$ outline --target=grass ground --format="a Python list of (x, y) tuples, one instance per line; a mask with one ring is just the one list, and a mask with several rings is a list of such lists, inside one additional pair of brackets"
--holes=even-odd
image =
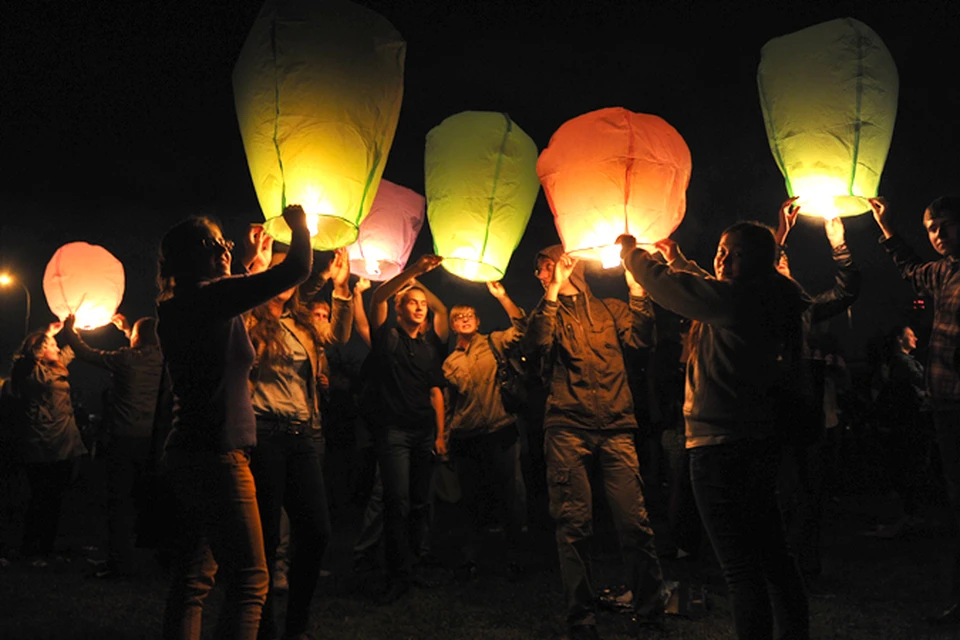
[[(350, 544), (360, 520), (357, 507), (340, 509), (335, 534), (327, 555), (328, 577), (323, 577), (313, 605), (313, 632), (317, 638), (384, 640), (420, 639), (517, 640), (549, 638), (564, 631), (560, 579), (549, 535), (536, 540), (529, 554), (529, 571), (522, 582), (508, 582), (496, 562), (482, 563), (477, 580), (458, 583), (447, 569), (430, 570), (437, 587), (415, 590), (399, 602), (383, 608), (373, 604), (373, 595), (383, 582), (376, 574), (352, 574)], [(812, 637), (834, 640), (912, 640), (922, 638), (960, 638), (960, 631), (930, 632), (920, 620), (938, 609), (944, 583), (941, 556), (950, 531), (935, 521), (947, 518), (942, 506), (928, 507), (924, 513), (933, 522), (894, 540), (880, 540), (857, 535), (891, 514), (893, 503), (888, 497), (862, 492), (848, 495), (828, 507), (824, 580), (815, 585), (811, 601)], [(102, 473), (94, 460), (69, 496), (60, 542), (61, 558), (42, 569), (17, 560), (0, 570), (0, 639), (117, 639), (158, 637), (167, 579), (144, 551), (140, 576), (122, 580), (98, 580), (90, 577), (92, 566), (87, 560), (103, 556), (96, 548), (103, 534)], [(666, 576), (703, 582), (710, 596), (711, 610), (700, 620), (670, 618), (663, 633), (649, 637), (717, 640), (733, 638), (723, 584), (714, 561), (708, 558), (697, 566), (664, 560)], [(596, 548), (595, 569), (598, 584), (613, 584), (620, 581), (615, 543), (610, 535), (602, 535)], [(453, 566), (458, 558), (458, 541), (444, 532), (449, 510), (439, 508), (435, 550), (440, 559)], [(626, 619), (611, 613), (601, 616), (599, 631), (605, 639), (629, 638)], [(210, 637), (221, 594), (215, 592), (205, 612), (205, 636)], [(10, 545), (19, 535), (7, 512), (1, 537)], [(491, 535), (491, 548), (497, 547), (497, 536)], [(669, 541), (661, 540), (665, 552)]]

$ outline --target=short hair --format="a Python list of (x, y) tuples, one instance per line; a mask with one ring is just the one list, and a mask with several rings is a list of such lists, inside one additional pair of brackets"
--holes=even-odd
[(955, 218), (960, 218), (960, 197), (947, 195), (938, 197), (929, 204), (927, 208), (932, 218), (941, 218), (946, 217)]
[(773, 229), (767, 225), (754, 221), (748, 221), (735, 222), (724, 230), (721, 237), (731, 234), (735, 234), (740, 237), (753, 256), (758, 258), (758, 264), (765, 270), (775, 270), (779, 250)]
[(395, 295), (395, 308), (399, 311), (400, 307), (405, 303), (408, 294), (413, 291), (420, 291), (425, 297), (426, 295), (425, 289), (417, 285), (413, 285), (402, 290)]
[(452, 325), (455, 316), (462, 313), (469, 311), (473, 312), (476, 317), (478, 315), (475, 308), (471, 306), (467, 305), (455, 305), (450, 309), (449, 314), (449, 321)]

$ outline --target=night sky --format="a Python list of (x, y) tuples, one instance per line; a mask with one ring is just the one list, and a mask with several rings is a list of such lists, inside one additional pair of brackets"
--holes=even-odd
[[(660, 115), (677, 128), (691, 149), (693, 164), (686, 219), (674, 236), (688, 255), (709, 265), (721, 229), (737, 219), (756, 219), (775, 225), (777, 208), (787, 193), (769, 149), (757, 96), (756, 75), (760, 49), (767, 40), (833, 18), (854, 17), (875, 29), (897, 61), (900, 77), (899, 113), (881, 190), (894, 206), (897, 225), (924, 255), (933, 255), (919, 222), (925, 204), (943, 193), (960, 193), (958, 110), (960, 106), (959, 12), (951, 2), (628, 2), (392, 1), (362, 1), (391, 21), (407, 42), (405, 93), (399, 125), (384, 177), (423, 193), (423, 149), (426, 132), (448, 116), (466, 110), (506, 111), (543, 149), (562, 122), (593, 109), (614, 106)], [(219, 216), (229, 238), (261, 217), (244, 156), (233, 105), (231, 71), (261, 0), (115, 2), (64, 0), (60, 2), (6, 3), (2, 23), (2, 85), (0, 265), (21, 277), (33, 295), (32, 327), (52, 320), (40, 287), (44, 266), (58, 246), (77, 239), (103, 245), (125, 264), (128, 290), (120, 311), (132, 319), (153, 313), (156, 247), (165, 229), (190, 214), (201, 213)], [(912, 295), (876, 241), (879, 233), (869, 215), (846, 220), (848, 240), (865, 274), (865, 289), (851, 316), (833, 324), (851, 357), (861, 356), (866, 338), (904, 320)], [(520, 305), (532, 309), (541, 293), (531, 274), (536, 250), (558, 241), (551, 214), (541, 191), (529, 226), (503, 281)], [(823, 228), (808, 219), (795, 231), (790, 244), (794, 276), (813, 293), (831, 285), (833, 272)], [(506, 323), (483, 285), (464, 282), (439, 269), (423, 279), (449, 304), (466, 302), (478, 305), (486, 330)], [(5, 372), (12, 352), (22, 336), (23, 292), (18, 288), (0, 290), (0, 362)], [(600, 292), (625, 295), (620, 270), (593, 279)], [(120, 333), (106, 327), (87, 338), (98, 346), (118, 346)], [(426, 224), (412, 256), (433, 250)]]

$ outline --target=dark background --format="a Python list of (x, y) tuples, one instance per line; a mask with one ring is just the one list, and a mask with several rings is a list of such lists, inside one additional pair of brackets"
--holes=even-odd
[[(924, 255), (934, 255), (919, 225), (923, 206), (939, 194), (960, 192), (957, 157), (960, 60), (957, 50), (960, 13), (952, 2), (695, 2), (553, 2), (368, 0), (363, 3), (388, 18), (408, 42), (403, 110), (384, 178), (423, 192), (423, 150), (425, 133), (449, 115), (466, 110), (505, 110), (543, 149), (562, 122), (590, 110), (613, 106), (660, 115), (677, 128), (690, 147), (693, 160), (687, 215), (675, 237), (689, 256), (709, 265), (721, 230), (736, 219), (749, 218), (773, 224), (786, 190), (766, 141), (755, 81), (760, 49), (767, 40), (833, 18), (852, 17), (867, 23), (883, 38), (899, 67), (900, 109), (881, 189), (894, 208), (897, 225)], [(232, 66), (261, 5), (260, 0), (112, 2), (73, 0), (60, 2), (6, 3), (3, 10), (0, 154), (0, 266), (18, 276), (33, 295), (32, 328), (53, 320), (42, 294), (43, 267), (59, 245), (79, 239), (104, 246), (125, 264), (128, 288), (120, 311), (132, 319), (153, 313), (156, 246), (165, 229), (191, 213), (218, 215), (230, 237), (261, 217), (248, 172), (234, 112), (231, 84)], [(849, 358), (862, 357), (867, 339), (908, 318), (913, 297), (876, 241), (879, 234), (870, 216), (846, 219), (848, 239), (865, 274), (865, 291), (849, 317), (833, 322)], [(558, 241), (551, 214), (541, 191), (528, 229), (503, 282), (521, 305), (532, 309), (541, 293), (531, 273), (536, 250)], [(812, 293), (830, 287), (834, 272), (821, 225), (807, 218), (790, 242), (794, 274)], [(506, 322), (481, 284), (467, 283), (439, 269), (423, 279), (450, 305), (464, 301), (477, 305), (488, 329)], [(19, 288), (0, 289), (0, 366), (4, 372), (22, 335), (24, 294)], [(594, 274), (596, 287), (602, 293), (625, 294), (620, 270)], [(119, 346), (119, 333), (110, 327), (94, 332), (88, 341), (101, 346)], [(426, 224), (412, 256), (433, 250)], [(74, 378), (96, 382), (90, 369), (77, 366)]]

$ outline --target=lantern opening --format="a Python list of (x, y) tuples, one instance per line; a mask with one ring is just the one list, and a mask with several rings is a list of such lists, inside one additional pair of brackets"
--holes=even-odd
[[(330, 247), (336, 247), (345, 246), (355, 241), (359, 233), (358, 226), (347, 220), (331, 215), (325, 215), (307, 212), (306, 218), (314, 249), (325, 250)], [(289, 227), (282, 217), (267, 219), (264, 223), (264, 229), (270, 235), (281, 242), (289, 243), (291, 239), (291, 233)]]
[(620, 253), (621, 249), (620, 245), (614, 244), (610, 244), (575, 250), (568, 254), (579, 259), (592, 260), (596, 260), (600, 261), (603, 269), (608, 269), (617, 267), (621, 265)]
[(441, 263), (447, 271), (459, 277), (476, 282), (493, 282), (501, 280), (504, 274), (501, 270), (492, 265), (467, 258), (445, 257)]

